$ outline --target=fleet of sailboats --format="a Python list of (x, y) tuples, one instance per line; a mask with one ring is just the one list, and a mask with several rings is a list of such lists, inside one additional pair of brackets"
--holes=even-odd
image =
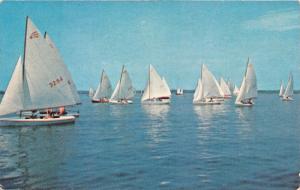
[(134, 88), (133, 88), (131, 79), (127, 70), (126, 70), (124, 65), (123, 65), (121, 73), (120, 78), (111, 96), (109, 102), (115, 104), (130, 104), (134, 102), (132, 100), (134, 96)]
[(292, 73), (290, 73), (289, 78), (286, 89), (285, 90), (282, 96), (282, 100), (285, 101), (292, 101), (293, 99), (293, 93), (294, 95), (293, 88), (293, 77)]
[(143, 93), (141, 101), (144, 104), (168, 104), (170, 103), (171, 93), (170, 89), (165, 79), (160, 77), (160, 76), (152, 65), (150, 65), (149, 68), (148, 77), (148, 81)]
[(246, 71), (241, 85), (240, 90), (236, 99), (235, 104), (238, 106), (251, 106), (254, 104), (253, 99), (257, 97), (257, 84), (255, 71), (253, 66), (250, 62), (250, 59), (248, 58)]
[(99, 84), (95, 93), (92, 98), (92, 102), (95, 103), (108, 103), (110, 98), (112, 94), (112, 88), (111, 83), (107, 75), (103, 69), (102, 71)]
[[(54, 125), (58, 124), (73, 123), (76, 115), (68, 114), (64, 110), (66, 106), (73, 106), (81, 103), (75, 84), (58, 50), (47, 32), (43, 35), (28, 16), (26, 22), (24, 49), (23, 57), (19, 57), (0, 105), (0, 116), (9, 115), (11, 117), (4, 118), (0, 118), (0, 126)], [(237, 96), (235, 102), (236, 106), (254, 106), (253, 99), (257, 98), (257, 83), (256, 74), (253, 66), (248, 57), (247, 65), (240, 88), (234, 85), (234, 90), (231, 81), (226, 82), (221, 76), (219, 83), (206, 65), (202, 64), (200, 78), (198, 79), (193, 98), (193, 104), (198, 105), (219, 105), (226, 99), (233, 95)], [(123, 65), (120, 77), (114, 90), (112, 92), (112, 86), (108, 76), (104, 70), (102, 70), (99, 83), (95, 92), (91, 87), (89, 91), (92, 103), (132, 104), (135, 93), (130, 76), (124, 65)], [(141, 104), (169, 104), (171, 99), (171, 90), (165, 78), (160, 76), (153, 66), (149, 64), (148, 80), (141, 99)], [(280, 86), (279, 95), (283, 101), (289, 101), (293, 100), (294, 88), (293, 76), (290, 72), (288, 83), (285, 89), (282, 80)], [(178, 88), (175, 95), (183, 95), (183, 89)]]
[[(75, 121), (75, 117), (71, 115), (60, 115), (52, 111), (52, 109), (75, 105), (81, 103), (74, 83), (71, 76), (59, 55), (58, 52), (53, 43), (47, 34), (43, 37), (38, 29), (34, 24), (29, 17), (26, 17), (26, 23), (23, 61), (21, 57), (19, 57), (10, 81), (0, 104), (0, 115), (6, 115), (18, 112), (21, 114), (17, 117), (0, 118), (0, 125), (10, 126), (11, 125), (17, 126), (36, 125), (48, 125), (57, 124), (72, 123)], [(46, 110), (50, 112), (46, 115), (38, 115), (38, 110)], [(32, 114), (29, 118), (21, 113), (30, 111)]]

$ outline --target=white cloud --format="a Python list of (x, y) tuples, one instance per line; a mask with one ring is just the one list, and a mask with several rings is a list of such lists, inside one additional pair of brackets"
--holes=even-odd
[(272, 11), (255, 19), (246, 21), (243, 25), (246, 29), (255, 29), (273, 31), (279, 31), (279, 32), (291, 30), (296, 29), (300, 29), (300, 10), (287, 10), (283, 11)]

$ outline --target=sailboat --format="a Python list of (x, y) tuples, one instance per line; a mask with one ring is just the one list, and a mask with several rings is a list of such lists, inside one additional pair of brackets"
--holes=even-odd
[(167, 83), (164, 77), (162, 77), (162, 80), (164, 84), (166, 89), (168, 89), (168, 96), (171, 96), (171, 91), (168, 84)]
[(149, 72), (148, 81), (143, 93), (141, 101), (144, 104), (168, 104), (170, 103), (171, 93), (170, 89), (167, 84), (165, 80), (160, 77), (160, 76), (152, 65), (150, 64), (149, 68)]
[(94, 92), (93, 88), (89, 88), (89, 97), (93, 97), (94, 96)]
[(290, 73), (289, 80), (287, 84), (287, 86), (282, 98), (283, 101), (289, 101), (293, 100), (293, 77), (292, 73)]
[[(52, 109), (75, 105), (80, 103), (79, 96), (70, 74), (63, 62), (58, 56), (57, 50), (51, 48), (49, 39), (43, 37), (38, 29), (31, 20), (27, 16), (26, 22), (24, 49), (23, 61), (20, 55), (17, 62), (12, 76), (0, 105), (0, 114), (1, 116), (20, 112), (19, 117), (0, 118), (0, 126), (16, 126), (49, 125), (71, 123), (75, 122), (75, 116), (71, 115), (63, 115), (55, 114), (50, 111), (46, 116), (42, 115), (35, 115), (39, 110)], [(32, 112), (32, 116), (25, 116), (21, 113), (30, 111)]]
[(129, 104), (133, 103), (132, 100), (134, 96), (134, 89), (132, 85), (132, 82), (129, 75), (128, 71), (126, 70), (124, 65), (123, 65), (120, 78), (115, 88), (109, 101), (110, 103), (117, 104)]
[(221, 76), (220, 82), (220, 86), (224, 94), (224, 98), (231, 98), (231, 92), (229, 87), (222, 77)]
[(285, 91), (283, 82), (281, 80), (281, 83), (279, 93), (279, 97), (283, 97), (284, 91)]
[(239, 92), (239, 88), (235, 85), (234, 88), (233, 93), (236, 97), (237, 96)]
[(183, 95), (183, 89), (179, 88), (176, 90), (176, 95)]
[(108, 103), (109, 101), (109, 99), (112, 93), (112, 87), (109, 79), (107, 75), (104, 70), (102, 70), (101, 79), (100, 77), (100, 82), (94, 95), (92, 99), (92, 102), (95, 103)]
[(251, 106), (255, 103), (253, 103), (253, 99), (257, 97), (257, 84), (255, 71), (253, 66), (250, 62), (249, 58), (248, 58), (246, 71), (244, 76), (243, 79), (238, 96), (237, 97), (235, 103), (238, 106)]
[(224, 97), (224, 95), (219, 84), (213, 74), (209, 71), (207, 67), (203, 64), (202, 66), (201, 73), (201, 77), (198, 81), (195, 91), (193, 101), (194, 104), (203, 105), (216, 105), (221, 104), (219, 99)]

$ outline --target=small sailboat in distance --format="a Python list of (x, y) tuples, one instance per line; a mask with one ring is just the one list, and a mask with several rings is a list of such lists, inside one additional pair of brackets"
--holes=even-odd
[(234, 88), (233, 93), (236, 97), (237, 96), (239, 92), (239, 88), (235, 85)]
[(207, 67), (203, 64), (202, 66), (201, 73), (201, 77), (198, 81), (197, 86), (195, 90), (193, 102), (194, 104), (203, 105), (216, 105), (221, 104), (220, 99), (224, 97), (224, 95), (218, 83), (213, 74), (209, 71)]
[(256, 76), (255, 71), (253, 66), (250, 62), (249, 58), (248, 58), (246, 71), (244, 76), (243, 78), (242, 85), (241, 85), (239, 93), (236, 99), (235, 104), (238, 106), (251, 106), (255, 103), (253, 103), (253, 99), (257, 97), (257, 87)]
[(144, 104), (170, 104), (171, 92), (165, 80), (161, 78), (153, 66), (150, 64), (149, 68), (149, 72), (148, 81), (142, 96), (141, 102)]
[(284, 85), (282, 81), (281, 82), (279, 93), (279, 97), (283, 97), (285, 89), (284, 90)]
[(292, 98), (294, 93), (293, 92), (293, 82), (294, 84), (293, 80), (293, 76), (292, 73), (290, 73), (289, 80), (287, 84), (287, 86), (282, 98), (283, 101), (291, 101), (294, 99)]
[(129, 104), (133, 103), (132, 100), (134, 96), (134, 88), (133, 88), (131, 79), (127, 70), (126, 70), (124, 65), (123, 65), (121, 73), (120, 78), (115, 88), (109, 101), (110, 103), (117, 104)]
[(176, 90), (176, 95), (178, 95), (179, 96), (184, 94), (183, 89), (179, 88)]
[[(51, 50), (48, 41), (44, 38), (42, 36), (40, 32), (31, 20), (27, 16), (26, 21), (25, 37), (23, 62), (20, 56), (17, 62), (16, 66), (0, 105), (0, 115), (6, 115), (18, 112), (20, 112), (19, 117), (0, 118), (0, 126), (14, 126), (53, 125), (69, 123), (73, 123), (76, 118), (72, 115), (62, 115), (54, 113), (50, 111), (48, 115), (37, 115), (33, 114), (41, 110), (59, 108), (75, 105), (80, 103), (79, 96), (70, 74), (67, 69), (62, 60), (57, 57), (53, 50)], [(32, 112), (32, 115), (28, 116), (23, 115), (22, 112)]]
[(89, 97), (93, 97), (94, 96), (94, 92), (93, 88), (89, 88)]
[(109, 79), (107, 75), (103, 69), (102, 72), (99, 84), (95, 93), (92, 99), (92, 102), (95, 103), (108, 103), (112, 93), (112, 87)]
[(231, 98), (231, 92), (229, 87), (222, 77), (221, 76), (220, 82), (220, 86), (224, 94), (224, 98)]

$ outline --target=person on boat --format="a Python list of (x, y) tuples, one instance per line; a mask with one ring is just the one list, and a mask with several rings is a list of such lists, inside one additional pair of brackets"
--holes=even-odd
[(211, 97), (209, 101), (209, 102), (213, 102), (213, 98)]
[(62, 107), (60, 107), (58, 111), (58, 115), (62, 115), (66, 114), (66, 111), (64, 106)]
[(251, 104), (252, 104), (252, 99), (251, 98), (247, 100), (249, 101), (246, 103)]
[(36, 110), (32, 110), (31, 120), (32, 119), (33, 119), (37, 118), (38, 114), (38, 111)]

